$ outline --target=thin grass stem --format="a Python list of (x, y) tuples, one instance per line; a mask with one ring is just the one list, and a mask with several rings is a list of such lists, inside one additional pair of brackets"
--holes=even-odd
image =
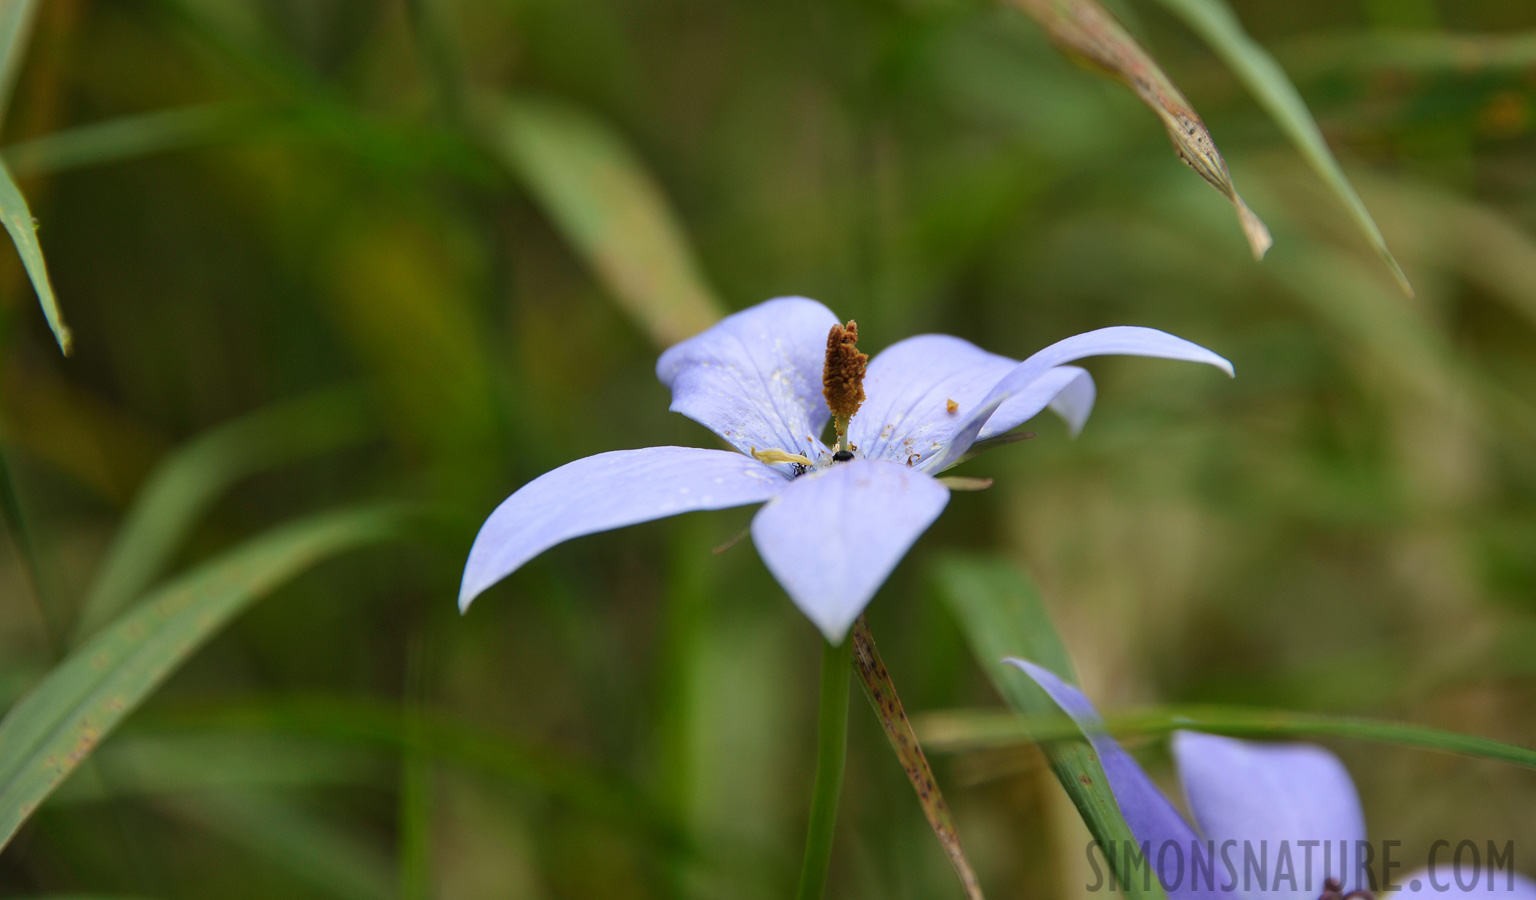
[(818, 725), (818, 755), (802, 870), (796, 894), (797, 900), (821, 900), (829, 866), (846, 757), (848, 707), (853, 642), (845, 638), (841, 645), (823, 644)]

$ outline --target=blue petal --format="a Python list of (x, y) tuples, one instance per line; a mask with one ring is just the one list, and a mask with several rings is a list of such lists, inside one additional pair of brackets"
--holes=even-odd
[(1438, 849), (1436, 856), (1437, 865), (1433, 870), (1421, 869), (1404, 878), (1394, 876), (1393, 884), (1399, 888), (1408, 887), (1407, 893), (1415, 893), (1412, 884), (1416, 879), (1420, 884), (1419, 891), (1434, 897), (1476, 898), (1480, 900), (1536, 900), (1536, 883), (1506, 869), (1494, 869), (1485, 857), (1480, 857), (1480, 864), (1475, 866), (1470, 862), (1470, 855), (1464, 857), (1460, 870), (1454, 867), (1454, 846)]
[(1103, 355), (1130, 355), (1200, 362), (1216, 366), (1231, 375), (1233, 371), (1230, 362), (1218, 355), (1195, 344), (1154, 329), (1130, 326), (1115, 326), (1069, 337), (1036, 353), (1021, 363), (999, 381), (976, 407), (969, 411), (961, 410), (962, 422), (956, 427), (952, 441), (941, 452), (920, 463), (925, 470), (939, 471), (952, 465), (964, 455), (993, 414), (1013, 397), (1026, 395), (1036, 381), (1052, 368), (1087, 357)]
[[(1082, 730), (1096, 750), (1120, 810), (1137, 841), (1150, 846), (1151, 859), (1171, 900), (1191, 900), (1228, 895), (1222, 888), (1233, 883), (1223, 870), (1218, 853), (1212, 858), (1205, 844), (1139, 766), (1106, 732), (1100, 715), (1082, 693), (1045, 668), (1024, 660), (1010, 658), (1003, 660), (1026, 672)], [(1193, 857), (1201, 853), (1204, 868), (1198, 878), (1194, 875)]]
[(754, 516), (751, 532), (762, 559), (799, 609), (834, 643), (838, 643), (919, 535), (936, 519), (948, 501), (949, 491), (931, 477), (900, 464), (878, 460), (856, 459), (796, 478)]
[[(1358, 866), (1354, 865), (1356, 843), (1367, 840), (1364, 817), (1352, 779), (1336, 756), (1319, 746), (1303, 744), (1266, 744), (1192, 732), (1176, 732), (1172, 747), (1191, 811), (1206, 837), (1217, 841), (1236, 840), (1241, 851), (1251, 847), (1256, 855), (1267, 848), (1267, 885), (1250, 884), (1249, 895), (1288, 900), (1314, 900), (1322, 891), (1325, 877), (1340, 878), (1344, 893), (1368, 886), (1359, 877)], [(1309, 850), (1302, 842), (1329, 841), (1333, 849), (1326, 860), (1320, 846), (1311, 848), (1313, 884), (1305, 884), (1305, 858)], [(1281, 852), (1289, 853), (1295, 877), (1294, 882), (1279, 880), (1277, 871)], [(1348, 866), (1340, 859), (1339, 842), (1346, 842)]]
[(531, 481), (506, 499), (484, 523), (471, 549), (462, 580), (459, 604), (465, 610), (477, 595), (548, 548), (572, 538), (691, 511), (727, 508), (762, 502), (787, 486), (787, 480), (767, 467), (731, 451), (675, 447), (658, 447), (602, 453), (572, 462)]
[(1073, 438), (1080, 433), (1092, 410), (1096, 397), (1096, 388), (1090, 374), (1080, 367), (1064, 365), (1049, 369), (1025, 388), (1012, 395), (996, 409), (978, 432), (976, 440), (984, 440), (1010, 431), (1049, 408), (1065, 421)]
[(838, 320), (823, 304), (799, 296), (770, 300), (732, 315), (703, 332), (668, 349), (658, 360), (657, 377), (673, 392), (672, 409), (704, 425), (741, 451), (776, 449), (816, 458), (823, 449), (819, 439), (830, 415), (821, 390), (827, 333)]
[[(941, 452), (966, 420), (966, 414), (980, 404), (996, 384), (1019, 365), (1015, 360), (985, 351), (964, 340), (946, 335), (921, 335), (893, 344), (871, 360), (865, 382), (866, 400), (850, 426), (850, 440), (864, 457), (919, 462)], [(1050, 405), (1065, 391), (1057, 410), (1076, 433), (1092, 408), (1093, 384), (1085, 371), (1074, 366), (1048, 372), (1027, 391), (1001, 405), (981, 429), (980, 439), (1012, 430)]]
[(1096, 386), (1090, 374), (1085, 370), (1075, 366), (1065, 365), (1050, 369), (1027, 389), (1004, 402), (978, 433), (978, 439), (984, 440), (1012, 429), (1037, 414), (1032, 408), (1034, 391), (1051, 397), (1047, 407), (1065, 421), (1072, 436), (1076, 437), (1083, 429), (1092, 411), (1096, 398)]

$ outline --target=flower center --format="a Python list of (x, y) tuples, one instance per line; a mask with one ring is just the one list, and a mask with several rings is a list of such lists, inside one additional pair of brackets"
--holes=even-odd
[(863, 383), (869, 357), (857, 350), (857, 324), (850, 319), (845, 325), (835, 324), (828, 333), (823, 375), (823, 394), (833, 415), (837, 438), (829, 463), (825, 454), (817, 461), (778, 448), (760, 449), (751, 447), (751, 456), (766, 465), (791, 465), (792, 477), (797, 477), (813, 469), (823, 469), (826, 465), (854, 460), (857, 448), (847, 442), (849, 423), (865, 399)]
[(855, 320), (850, 320), (844, 325), (834, 324), (828, 334), (823, 377), (823, 393), (834, 420), (837, 441), (834, 447), (834, 461), (845, 461), (852, 458), (851, 445), (846, 445), (849, 420), (855, 415), (865, 398), (863, 383), (869, 357), (857, 350), (857, 326)]

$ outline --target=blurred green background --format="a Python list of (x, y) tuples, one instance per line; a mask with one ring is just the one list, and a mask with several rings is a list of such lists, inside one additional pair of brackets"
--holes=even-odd
[[(1214, 52), (1159, 2), (1111, 4), (1205, 117), (1244, 197), (1275, 234), (1268, 258), (1254, 262), (1227, 202), (1177, 160), (1158, 121), (1126, 89), (1065, 59), (1020, 11), (956, 0), (751, 3), (652, 0), (52, 0), (40, 5), (0, 142), (28, 202), (75, 347), (60, 355), (17, 255), (0, 251), (0, 426), (10, 547), (0, 558), (0, 704), (9, 707), (70, 649), (157, 583), (293, 520), (387, 500), (420, 509), (408, 539), (348, 551), (281, 585), (206, 644), (47, 801), (0, 856), (0, 893), (180, 897), (785, 897), (797, 871), (813, 762), (818, 633), (786, 602), (746, 541), (718, 554), (750, 512), (704, 513), (575, 541), (543, 555), (459, 615), (453, 597), (473, 532), (498, 501), (528, 479), (582, 454), (662, 443), (716, 446), (710, 433), (673, 413), (652, 369), (659, 349), (727, 311), (783, 294), (806, 294), (857, 320), (868, 351), (922, 331), (947, 331), (1018, 359), (1063, 336), (1116, 323), (1160, 327), (1225, 354), (1239, 377), (1141, 359), (1091, 360), (1101, 402), (1080, 439), (1042, 419), (1038, 437), (966, 464), (996, 487), (957, 496), (871, 605), (869, 620), (910, 712), (999, 705), (936, 590), (932, 562), (951, 550), (987, 553), (1032, 574), (1100, 707), (1207, 702), (1397, 718), (1531, 745), (1536, 728), (1536, 7), (1516, 0), (1233, 0), (1234, 12), (1295, 82), (1417, 291), (1406, 296), (1336, 198)], [(1024, 747), (933, 759), (974, 865), (995, 898), (1082, 895), (1087, 834), (1035, 750)], [(1356, 775), (1375, 839), (1400, 839), (1411, 862), (1439, 837), (1536, 843), (1536, 777), (1518, 768), (1380, 744), (1330, 741)], [(958, 898), (961, 893), (874, 718), (855, 697), (846, 788), (829, 897)], [(1164, 749), (1138, 744), (1158, 777), (1170, 774)]]

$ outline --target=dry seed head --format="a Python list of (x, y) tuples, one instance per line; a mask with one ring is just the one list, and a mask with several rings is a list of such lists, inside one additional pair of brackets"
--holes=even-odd
[(855, 321), (849, 320), (846, 325), (833, 325), (828, 335), (823, 378), (823, 393), (833, 416), (843, 420), (850, 419), (857, 411), (865, 398), (863, 383), (868, 357), (857, 350), (857, 326)]

